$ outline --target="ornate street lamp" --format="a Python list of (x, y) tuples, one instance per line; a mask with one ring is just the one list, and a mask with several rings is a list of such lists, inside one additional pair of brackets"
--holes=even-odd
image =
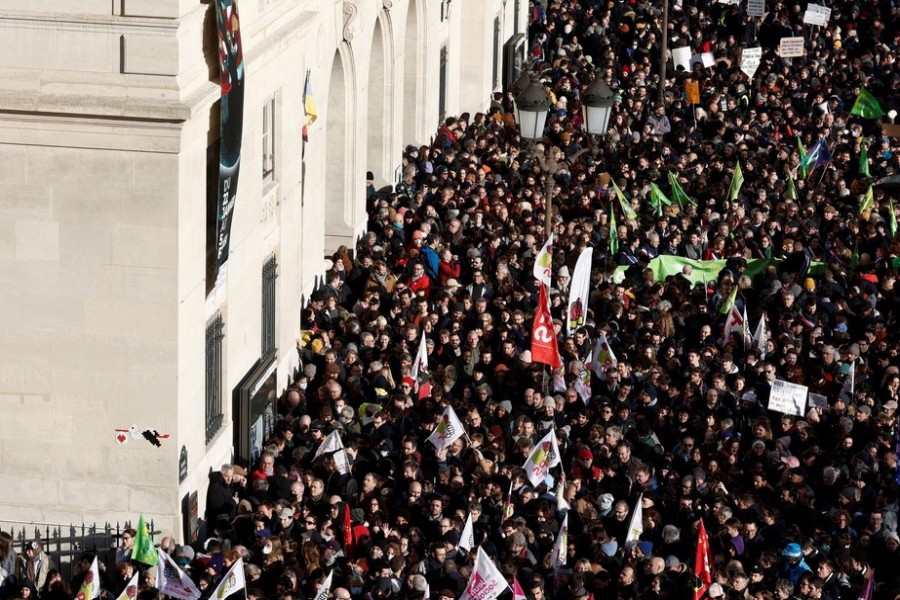
[(614, 103), (615, 94), (598, 74), (590, 85), (584, 91), (582, 97), (585, 128), (589, 134), (602, 136), (607, 133), (610, 117)]

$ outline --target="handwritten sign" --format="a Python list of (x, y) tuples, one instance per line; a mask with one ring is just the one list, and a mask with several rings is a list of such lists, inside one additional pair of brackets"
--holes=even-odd
[(747, 0), (747, 12), (748, 16), (755, 17), (760, 17), (764, 15), (765, 11), (765, 0)]
[(813, 4), (809, 4), (804, 14), (803, 23), (820, 26), (828, 25), (832, 11), (830, 8)]
[(780, 39), (779, 50), (780, 56), (784, 58), (797, 57), (803, 56), (805, 53), (804, 45), (805, 41), (803, 37), (785, 37)]
[(741, 69), (751, 80), (758, 69), (761, 61), (762, 51), (761, 47), (756, 47), (754, 48), (747, 48), (742, 51), (741, 65)]
[(772, 385), (769, 401), (768, 409), (785, 414), (791, 414), (799, 416), (803, 416), (808, 399), (808, 387), (776, 379)]
[(691, 60), (691, 50), (689, 46), (685, 46), (681, 47), (675, 48), (672, 51), (673, 60), (675, 67), (682, 66), (687, 71), (691, 70), (690, 64)]

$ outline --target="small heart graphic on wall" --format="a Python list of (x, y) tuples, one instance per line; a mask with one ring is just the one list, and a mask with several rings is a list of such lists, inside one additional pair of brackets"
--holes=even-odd
[(119, 444), (127, 444), (128, 440), (127, 434), (121, 433), (116, 434), (116, 439)]

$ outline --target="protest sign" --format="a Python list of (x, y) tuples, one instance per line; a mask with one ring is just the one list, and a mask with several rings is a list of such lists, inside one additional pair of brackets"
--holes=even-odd
[(803, 56), (805, 53), (804, 45), (805, 41), (803, 37), (785, 37), (780, 39), (779, 50), (780, 57), (786, 58)]
[(672, 56), (675, 67), (682, 66), (686, 71), (690, 71), (691, 67), (690, 65), (691, 59), (691, 50), (689, 46), (685, 46), (672, 49)]
[(764, 15), (765, 11), (765, 0), (747, 0), (747, 15), (753, 17), (760, 17)]
[(785, 414), (791, 414), (799, 416), (803, 416), (808, 396), (808, 387), (776, 379), (772, 384), (769, 401), (768, 409)]
[(831, 8), (813, 4), (809, 4), (804, 14), (803, 22), (806, 24), (821, 26), (827, 25), (830, 19), (831, 13)]

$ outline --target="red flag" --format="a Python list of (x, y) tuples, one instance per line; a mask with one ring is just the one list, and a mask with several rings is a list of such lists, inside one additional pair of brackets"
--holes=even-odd
[(520, 584), (514, 574), (513, 579), (513, 600), (526, 600), (527, 598)]
[(558, 348), (556, 335), (551, 314), (545, 285), (541, 282), (540, 286), (539, 303), (536, 310), (532, 330), (531, 350), (532, 356), (532, 361), (547, 364), (554, 368), (558, 368), (562, 365)]
[(344, 549), (344, 554), (348, 559), (353, 557), (353, 532), (351, 518), (351, 512), (349, 504), (344, 505), (345, 510), (344, 512), (343, 527)]
[(694, 571), (694, 600), (698, 600), (702, 598), (712, 583), (711, 556), (709, 541), (703, 520), (701, 519), (699, 525), (697, 546)]

